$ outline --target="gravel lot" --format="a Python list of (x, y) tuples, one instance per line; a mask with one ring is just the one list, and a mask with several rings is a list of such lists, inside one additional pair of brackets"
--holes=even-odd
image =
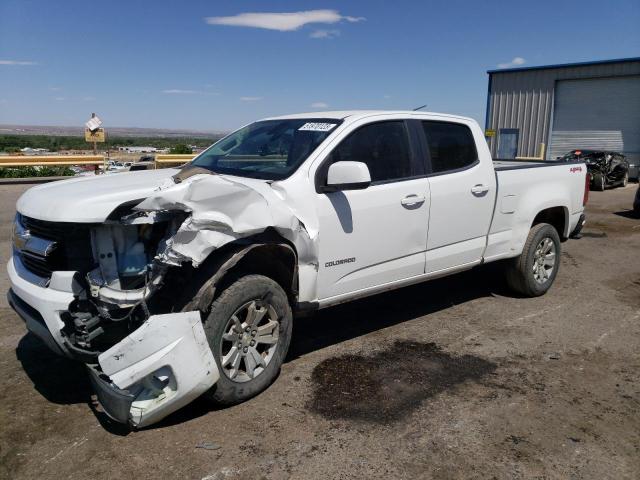
[[(470, 272), (336, 307), (295, 322), (291, 353), (276, 383), (263, 394), (240, 406), (214, 411), (199, 400), (151, 429), (134, 432), (110, 422), (93, 407), (88, 381), (81, 366), (55, 356), (34, 338), (2, 298), (0, 314), (0, 478), (154, 478), (222, 479), (339, 478), (574, 478), (640, 478), (640, 221), (628, 213), (636, 187), (635, 183), (626, 188), (591, 193), (584, 238), (564, 243), (561, 269), (553, 289), (541, 299), (515, 298), (506, 288), (497, 266), (488, 265)], [(16, 199), (27, 186), (0, 186), (0, 260), (6, 264), (10, 249), (11, 222)], [(5, 292), (8, 285), (5, 272), (0, 273), (0, 288)]]

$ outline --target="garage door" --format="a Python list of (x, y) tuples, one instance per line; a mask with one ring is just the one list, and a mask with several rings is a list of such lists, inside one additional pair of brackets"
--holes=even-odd
[(554, 99), (554, 112), (549, 157), (554, 158), (574, 149), (595, 149), (619, 151), (625, 153), (632, 161), (640, 157), (640, 76), (628, 76), (607, 78), (557, 81)]

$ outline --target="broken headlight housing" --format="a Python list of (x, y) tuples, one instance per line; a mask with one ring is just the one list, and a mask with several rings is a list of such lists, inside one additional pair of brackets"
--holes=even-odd
[(91, 240), (93, 252), (97, 267), (88, 273), (86, 277), (89, 284), (91, 297), (123, 307), (131, 306), (150, 294), (154, 287), (159, 285), (165, 268), (154, 261), (155, 257), (164, 250), (167, 242), (174, 234), (187, 215), (182, 212), (137, 212), (129, 210), (126, 214), (121, 216), (118, 221), (109, 221), (91, 230)]

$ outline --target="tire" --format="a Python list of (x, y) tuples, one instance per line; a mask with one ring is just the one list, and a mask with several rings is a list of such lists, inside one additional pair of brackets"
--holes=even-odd
[[(292, 331), (292, 313), (287, 296), (278, 283), (267, 277), (260, 275), (248, 275), (238, 279), (223, 291), (214, 301), (209, 314), (204, 323), (205, 333), (220, 373), (219, 381), (204, 395), (215, 404), (221, 406), (229, 406), (243, 402), (260, 393), (273, 383), (279, 372), (288, 350)], [(246, 331), (249, 312), (253, 303), (253, 313), (259, 317), (258, 324)], [(267, 364), (261, 367), (252, 355), (253, 348)], [(272, 341), (277, 336), (275, 345), (265, 344), (256, 339), (260, 338)], [(232, 319), (235, 314), (243, 327), (238, 334), (239, 324)], [(256, 335), (257, 329), (264, 329), (267, 336)], [(275, 328), (269, 328), (268, 322), (277, 321)], [(253, 375), (249, 374), (251, 369), (250, 364), (254, 366)], [(238, 362), (234, 370), (234, 361)], [(245, 308), (248, 316), (244, 315)]]
[(624, 175), (623, 179), (620, 186), (625, 187), (628, 185), (629, 176), (627, 171)]
[(603, 174), (601, 173), (594, 173), (592, 179), (592, 189), (595, 191), (604, 191), (605, 189), (605, 179)]
[[(555, 228), (549, 224), (541, 223), (532, 227), (525, 243), (521, 255), (511, 260), (507, 268), (506, 276), (507, 282), (511, 289), (527, 297), (541, 296), (547, 292), (553, 283), (559, 269), (561, 248), (559, 235)], [(543, 253), (545, 248), (550, 245), (549, 253), (553, 253), (553, 259)], [(547, 265), (551, 266), (548, 270)], [(543, 268), (544, 272), (539, 269)]]

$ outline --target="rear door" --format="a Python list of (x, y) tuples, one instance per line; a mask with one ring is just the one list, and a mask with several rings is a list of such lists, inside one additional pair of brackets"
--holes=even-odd
[(320, 240), (318, 282), (318, 299), (325, 299), (401, 280), (424, 273), (429, 207), (428, 180), (425, 176), (424, 165), (414, 148), (415, 131), (408, 122), (400, 119), (362, 124), (340, 141), (326, 158), (316, 172), (316, 183), (326, 182), (326, 173), (330, 164), (339, 161), (357, 161), (367, 163), (373, 183), (366, 189), (317, 194), (316, 202), (320, 225)]
[(475, 142), (482, 140), (475, 137), (468, 125), (462, 123), (434, 121), (421, 121), (426, 147), (426, 159), (431, 200), (426, 259), (426, 272), (429, 273), (479, 262), (486, 244), (486, 240), (493, 212), (496, 186), (495, 174), (490, 160), (480, 161)]

